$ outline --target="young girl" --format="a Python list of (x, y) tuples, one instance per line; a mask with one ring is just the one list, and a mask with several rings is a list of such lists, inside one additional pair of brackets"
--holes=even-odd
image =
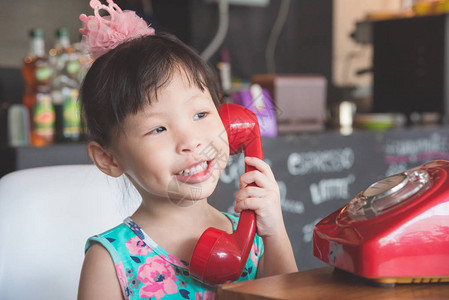
[[(218, 114), (219, 94), (214, 74), (194, 51), (173, 37), (155, 33), (130, 11), (122, 11), (110, 0), (108, 7), (95, 0), (90, 3), (95, 10), (95, 16), (80, 16), (85, 26), (81, 31), (96, 58), (85, 78), (81, 92), (81, 99), (91, 140), (88, 144), (89, 155), (101, 171), (116, 178), (124, 173), (141, 195), (142, 203), (135, 213), (115, 228), (90, 238), (87, 242), (85, 260), (82, 268), (78, 299), (213, 299), (215, 287), (208, 286), (190, 277), (188, 266), (195, 245), (202, 233), (211, 226), (231, 233), (236, 229), (238, 218), (229, 214), (220, 212), (207, 203), (207, 199), (213, 192), (229, 157), (229, 145), (223, 135), (225, 130)], [(266, 276), (298, 271), (283, 221), (278, 187), (270, 167), (262, 160), (255, 158), (246, 158), (245, 162), (258, 170), (241, 175), (240, 189), (236, 197), (235, 212), (250, 209), (256, 211), (257, 235), (240, 281)], [(110, 15), (107, 19), (99, 16), (99, 9), (107, 9)], [(258, 186), (248, 186), (254, 182)]]

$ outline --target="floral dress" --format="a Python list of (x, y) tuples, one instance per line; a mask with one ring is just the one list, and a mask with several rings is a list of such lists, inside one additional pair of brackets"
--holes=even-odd
[[(215, 288), (201, 283), (189, 276), (188, 263), (168, 253), (151, 239), (131, 218), (126, 218), (123, 223), (101, 234), (89, 238), (86, 244), (86, 251), (93, 243), (99, 243), (105, 247), (111, 255), (122, 290), (125, 299), (168, 299), (214, 299)], [(242, 281), (255, 279), (258, 263), (263, 251), (262, 239), (256, 235), (247, 263), (241, 276), (237, 281)], [(235, 231), (239, 219), (232, 215), (224, 213), (232, 222)]]

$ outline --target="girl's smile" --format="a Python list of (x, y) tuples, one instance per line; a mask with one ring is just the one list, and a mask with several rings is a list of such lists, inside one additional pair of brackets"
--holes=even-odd
[(203, 161), (181, 171), (177, 174), (175, 174), (175, 178), (179, 181), (184, 183), (193, 184), (200, 183), (205, 181), (211, 177), (213, 173), (213, 166), (214, 164), (212, 159), (208, 161)]

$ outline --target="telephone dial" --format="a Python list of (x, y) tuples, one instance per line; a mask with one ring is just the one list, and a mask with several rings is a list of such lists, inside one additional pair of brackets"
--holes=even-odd
[(322, 261), (337, 268), (368, 279), (382, 285), (393, 286), (397, 283), (414, 283), (449, 282), (449, 161), (437, 160), (422, 165), (399, 174), (393, 175), (376, 182), (360, 193), (346, 205), (322, 220), (315, 226), (313, 236), (313, 254)]
[[(241, 212), (237, 228), (233, 234), (229, 234), (221, 230), (212, 227), (207, 229), (201, 236), (194, 249), (189, 266), (190, 275), (196, 279), (206, 284), (211, 286), (238, 279), (241, 275), (248, 258), (256, 232), (256, 222), (255, 213), (249, 209)], [(235, 154), (243, 152), (245, 156), (255, 157), (263, 159), (262, 145), (259, 127), (256, 115), (251, 111), (242, 106), (235, 104), (226, 103), (221, 105), (218, 110), (227, 133), (230, 149), (230, 154)], [(252, 166), (245, 165), (245, 173), (254, 169)]]

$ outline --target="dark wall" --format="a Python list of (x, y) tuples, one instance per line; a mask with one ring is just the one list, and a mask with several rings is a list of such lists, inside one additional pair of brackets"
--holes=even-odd
[(17, 68), (0, 68), (0, 103), (6, 102), (13, 103), (19, 103), (21, 100), (24, 87), (24, 84), (21, 73), (21, 70)]
[[(290, 8), (287, 20), (283, 30), (279, 37), (275, 54), (276, 68), (276, 73), (320, 73), (330, 79), (331, 73), (332, 41), (332, 0), (320, 0), (316, 1), (302, 0), (292, 0), (290, 4)], [(236, 6), (230, 6), (230, 24), (227, 37), (223, 45), (230, 51), (233, 75), (240, 77), (249, 77), (254, 74), (267, 72), (265, 60), (265, 49), (272, 28), (277, 16), (281, 2), (280, 0), (271, 0), (268, 7)], [(193, 0), (191, 12), (192, 33), (192, 45), (201, 52), (205, 49), (215, 34), (218, 24), (218, 10), (216, 5), (206, 4), (201, 0)], [(211, 59), (212, 65), (218, 61), (218, 54)]]
[[(275, 54), (276, 73), (316, 73), (324, 75), (331, 83), (332, 49), (332, 0), (292, 0), (287, 20), (283, 30), (279, 37)], [(281, 0), (271, 0), (269, 6), (265, 7), (230, 5), (230, 25), (226, 39), (223, 44), (229, 51), (231, 60), (233, 77), (250, 78), (253, 74), (266, 73), (265, 50), (269, 35), (278, 13)], [(218, 9), (216, 4), (209, 4), (202, 0), (152, 0), (154, 15), (149, 21), (159, 30), (173, 33), (185, 42), (201, 52), (205, 49), (215, 35), (218, 25)], [(0, 68), (0, 102), (20, 102), (23, 85), (19, 69), (4, 69)], [(218, 52), (209, 60), (214, 67), (219, 59)], [(329, 85), (329, 98), (334, 97), (333, 87)]]
[[(328, 81), (328, 103), (339, 101), (343, 98), (343, 91), (332, 86), (332, 39), (333, 9), (332, 0), (292, 0), (286, 23), (279, 37), (275, 53), (276, 73), (316, 73), (324, 75)], [(281, 0), (271, 0), (268, 7), (244, 6), (231, 5), (229, 12), (230, 21), (227, 36), (222, 46), (229, 50), (233, 76), (248, 79), (254, 74), (267, 73), (265, 50), (271, 30), (278, 14)], [(208, 45), (215, 35), (218, 27), (218, 8), (216, 4), (207, 3), (203, 0), (152, 0), (155, 17), (154, 22), (157, 29), (172, 33), (201, 53)], [(211, 65), (215, 66), (220, 59), (217, 52), (210, 60)]]

